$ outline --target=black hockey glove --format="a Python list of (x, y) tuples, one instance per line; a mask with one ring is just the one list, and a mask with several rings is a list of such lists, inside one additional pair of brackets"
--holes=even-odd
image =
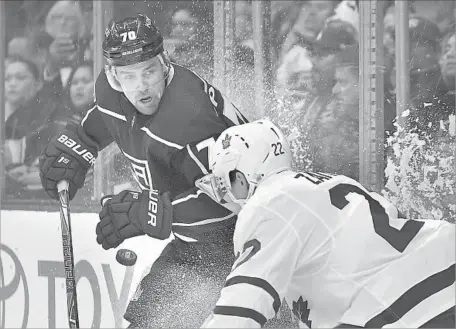
[(170, 198), (168, 192), (159, 195), (158, 191), (150, 190), (152, 191), (137, 192), (125, 190), (114, 196), (108, 196), (101, 200), (103, 207), (99, 215), (100, 221), (96, 226), (97, 243), (102, 245), (104, 249), (116, 248), (126, 239), (137, 236), (146, 234), (154, 238), (162, 239), (166, 239), (170, 236), (173, 214), (173, 210)]
[(69, 124), (65, 131), (53, 138), (45, 148), (40, 156), (39, 162), (41, 183), (46, 193), (53, 199), (58, 199), (57, 183), (62, 180), (67, 180), (69, 183), (69, 194), (70, 200), (73, 199), (78, 189), (83, 186), (88, 169), (93, 165), (98, 154), (98, 146), (91, 138), (87, 136), (82, 127), (74, 124)]

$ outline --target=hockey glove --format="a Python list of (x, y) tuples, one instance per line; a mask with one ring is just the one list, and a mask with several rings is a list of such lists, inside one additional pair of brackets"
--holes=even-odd
[(114, 196), (106, 197), (102, 202), (103, 207), (99, 215), (100, 221), (96, 226), (97, 243), (101, 245), (105, 249), (115, 248), (121, 244), (125, 239), (146, 234), (154, 238), (162, 239), (167, 239), (170, 235), (173, 216), (173, 210), (170, 198), (168, 192), (159, 195), (158, 191), (150, 190), (152, 191), (137, 192), (125, 190)]
[(69, 124), (64, 132), (60, 133), (57, 137), (53, 138), (45, 148), (40, 156), (39, 162), (41, 183), (46, 193), (53, 199), (58, 199), (57, 183), (62, 180), (67, 180), (69, 183), (69, 194), (70, 200), (73, 199), (78, 189), (83, 186), (88, 169), (93, 165), (98, 154), (98, 147), (96, 143), (88, 137), (81, 126)]

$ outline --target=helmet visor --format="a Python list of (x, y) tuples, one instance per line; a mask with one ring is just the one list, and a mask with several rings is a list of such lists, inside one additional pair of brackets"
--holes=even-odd
[(216, 202), (222, 203), (222, 202), (227, 194), (227, 187), (225, 182), (218, 178), (213, 174), (209, 174), (198, 180), (197, 186), (202, 190), (212, 197)]

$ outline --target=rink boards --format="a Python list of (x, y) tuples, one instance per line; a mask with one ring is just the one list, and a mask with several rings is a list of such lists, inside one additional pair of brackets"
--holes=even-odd
[[(63, 260), (59, 213), (20, 211), (1, 211), (0, 252), (0, 328), (68, 328)], [(80, 328), (125, 328), (127, 324), (122, 315), (140, 280), (148, 271), (150, 266), (160, 253), (166, 242), (146, 237), (137, 237), (125, 242), (118, 248), (127, 248), (136, 252), (138, 256), (136, 266), (128, 268), (119, 264), (115, 259), (117, 249), (105, 251), (96, 242), (95, 228), (99, 219), (96, 213), (76, 213), (71, 216), (77, 286)]]

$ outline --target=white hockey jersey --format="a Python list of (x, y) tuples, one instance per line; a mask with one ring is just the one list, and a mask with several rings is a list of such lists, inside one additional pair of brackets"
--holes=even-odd
[(418, 327), (455, 305), (455, 225), (442, 221), (418, 221), (398, 219), (396, 209), (385, 199), (378, 194), (369, 192), (357, 182), (344, 176), (332, 176), (324, 174), (284, 172), (265, 180), (239, 214), (234, 237), (235, 252), (237, 257), (213, 313), (202, 326), (208, 328), (242, 328), (263, 326), (267, 320), (273, 318), (284, 298), (300, 321), (310, 327), (323, 328), (334, 327), (342, 323), (365, 327), (385, 328), (400, 327)]

